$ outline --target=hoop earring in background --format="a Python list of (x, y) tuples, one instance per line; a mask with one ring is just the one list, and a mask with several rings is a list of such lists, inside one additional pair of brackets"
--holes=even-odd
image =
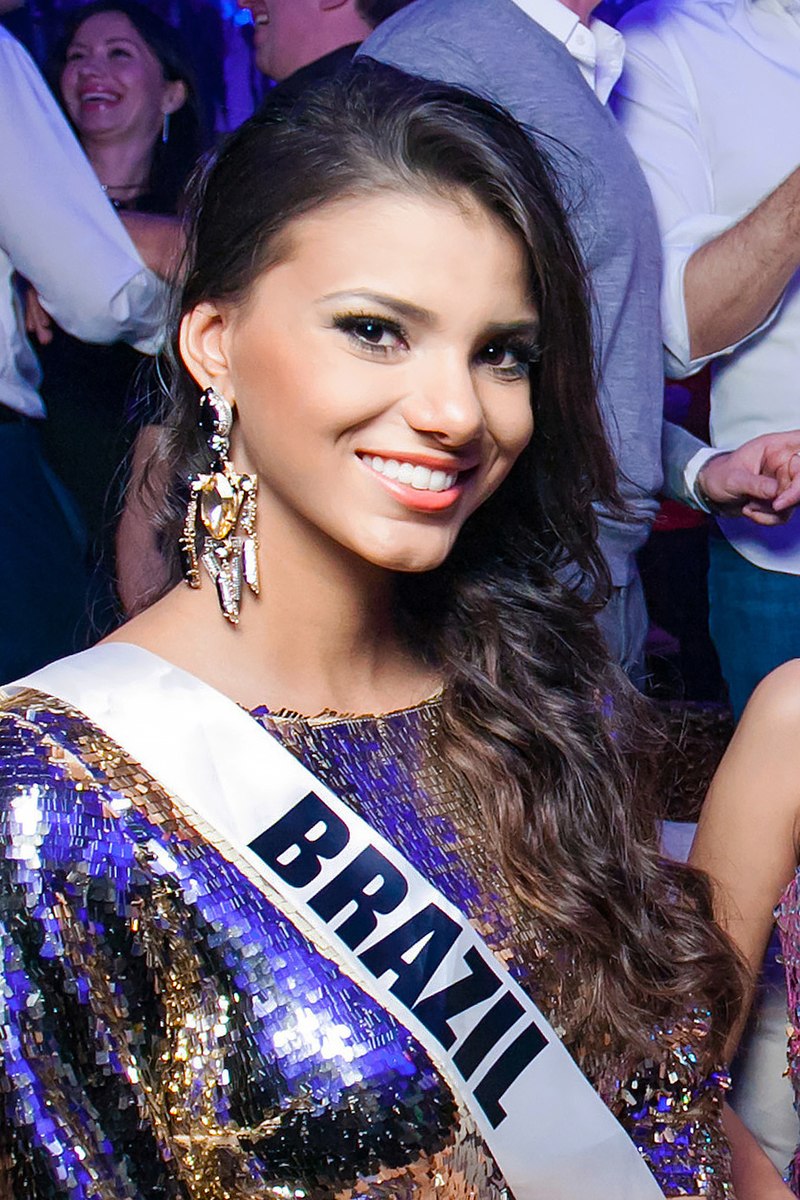
[(206, 436), (211, 457), (210, 472), (190, 477), (190, 498), (180, 542), (181, 561), (185, 580), (192, 588), (199, 588), (201, 583), (199, 567), (200, 561), (216, 586), (220, 607), (225, 618), (237, 625), (244, 581), (255, 595), (260, 594), (257, 556), (258, 544), (255, 532), (257, 476), (236, 473), (228, 457), (234, 410), (232, 405), (216, 389), (209, 387), (201, 394), (199, 424)]
[(161, 142), (164, 144), (168, 143), (170, 128), (170, 112), (164, 112), (162, 120)]

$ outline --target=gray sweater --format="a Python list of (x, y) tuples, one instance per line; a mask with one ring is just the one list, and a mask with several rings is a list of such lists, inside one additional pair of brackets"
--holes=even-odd
[(661, 262), (659, 233), (649, 190), (637, 161), (610, 111), (596, 99), (566, 48), (510, 0), (417, 0), (376, 29), (363, 45), (360, 53), (415, 74), (467, 87), (500, 103), (536, 135), (559, 173), (571, 223), (586, 264), (593, 294), (595, 339), (600, 365), (600, 401), (606, 428), (617, 459), (622, 492), (635, 519), (628, 526), (602, 516), (601, 543), (615, 586), (631, 581), (635, 552), (645, 541), (657, 508), (655, 495), (661, 484), (661, 444), (663, 377), (659, 306)]

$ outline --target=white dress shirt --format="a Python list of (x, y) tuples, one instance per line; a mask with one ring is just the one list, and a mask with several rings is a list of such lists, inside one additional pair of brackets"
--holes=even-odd
[[(797, 131), (800, 98), (800, 6), (792, 0), (652, 0), (633, 9), (621, 24), (626, 44), (626, 62), (614, 107), (642, 164), (653, 194), (665, 248), (662, 311), (669, 372), (677, 376), (689, 374), (705, 362), (691, 358), (683, 289), (685, 266), (696, 249), (733, 225), (770, 193), (800, 163), (800, 142)], [(796, 275), (778, 306), (759, 329), (713, 358), (712, 374), (711, 436), (714, 446), (731, 450), (756, 435), (800, 427), (800, 273)], [(796, 513), (787, 525), (771, 529), (757, 526), (743, 518), (720, 520), (722, 530), (743, 557), (764, 568), (800, 575), (800, 514)], [(685, 472), (689, 487), (709, 451), (698, 454)]]
[(145, 352), (153, 352), (160, 342), (166, 307), (166, 287), (144, 264), (99, 183), (75, 137), (28, 54), (11, 35), (0, 26), (0, 159), (4, 170), (0, 186), (0, 403), (29, 416), (42, 416), (44, 410), (38, 393), (39, 367), (25, 332), (14, 282), (15, 271), (34, 285), (43, 305), (61, 327), (85, 341), (107, 343), (124, 339)]
[(518, 7), (561, 42), (578, 65), (583, 76), (600, 101), (605, 104), (622, 71), (624, 52), (624, 43), (620, 33), (599, 19), (592, 19), (588, 26), (581, 23), (579, 17), (559, 0), (514, 0)]

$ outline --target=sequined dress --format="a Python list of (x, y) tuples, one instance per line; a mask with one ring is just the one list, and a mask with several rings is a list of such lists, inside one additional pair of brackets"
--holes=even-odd
[[(781, 956), (785, 967), (788, 1004), (788, 1022), (787, 1026), (789, 1075), (794, 1089), (796, 1109), (800, 1103), (800, 869), (791, 881), (783, 895), (776, 911), (776, 916), (781, 945)], [(800, 1197), (800, 1144), (785, 1177), (794, 1194)]]
[[(223, 1200), (349, 1197), (461, 1200), (503, 1200), (506, 1186), (479, 1133), (415, 1038), (306, 940), (260, 891), (200, 835), (157, 782), (86, 719), (47, 697), (25, 692), (0, 710), (0, 811), (3, 841), (0, 923), (3, 956), (0, 1195), (20, 1200)], [(536, 931), (491, 860), (478, 811), (446, 783), (432, 748), (440, 710), (433, 702), (381, 718), (293, 718), (258, 710), (252, 715), (408, 857), (468, 918), (536, 1001)], [(611, 1060), (585, 1070), (638, 1146), (666, 1195), (730, 1196), (727, 1148), (719, 1124), (726, 1077), (697, 1068), (706, 1020), (695, 1011), (680, 1028), (654, 1035), (652, 1060), (632, 1071)]]

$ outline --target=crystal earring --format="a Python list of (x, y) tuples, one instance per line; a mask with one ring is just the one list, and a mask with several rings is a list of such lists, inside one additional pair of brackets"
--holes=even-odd
[(162, 116), (162, 121), (161, 140), (162, 144), (167, 144), (169, 140), (170, 128), (170, 112), (164, 112)]
[(255, 595), (260, 594), (257, 557), (258, 545), (255, 532), (257, 476), (236, 473), (228, 457), (233, 419), (233, 407), (216, 389), (209, 387), (203, 392), (200, 403), (199, 424), (206, 436), (211, 457), (210, 472), (190, 477), (190, 498), (180, 542), (181, 561), (185, 580), (193, 588), (200, 588), (199, 562), (203, 565), (216, 587), (221, 610), (228, 621), (237, 625), (244, 581)]

